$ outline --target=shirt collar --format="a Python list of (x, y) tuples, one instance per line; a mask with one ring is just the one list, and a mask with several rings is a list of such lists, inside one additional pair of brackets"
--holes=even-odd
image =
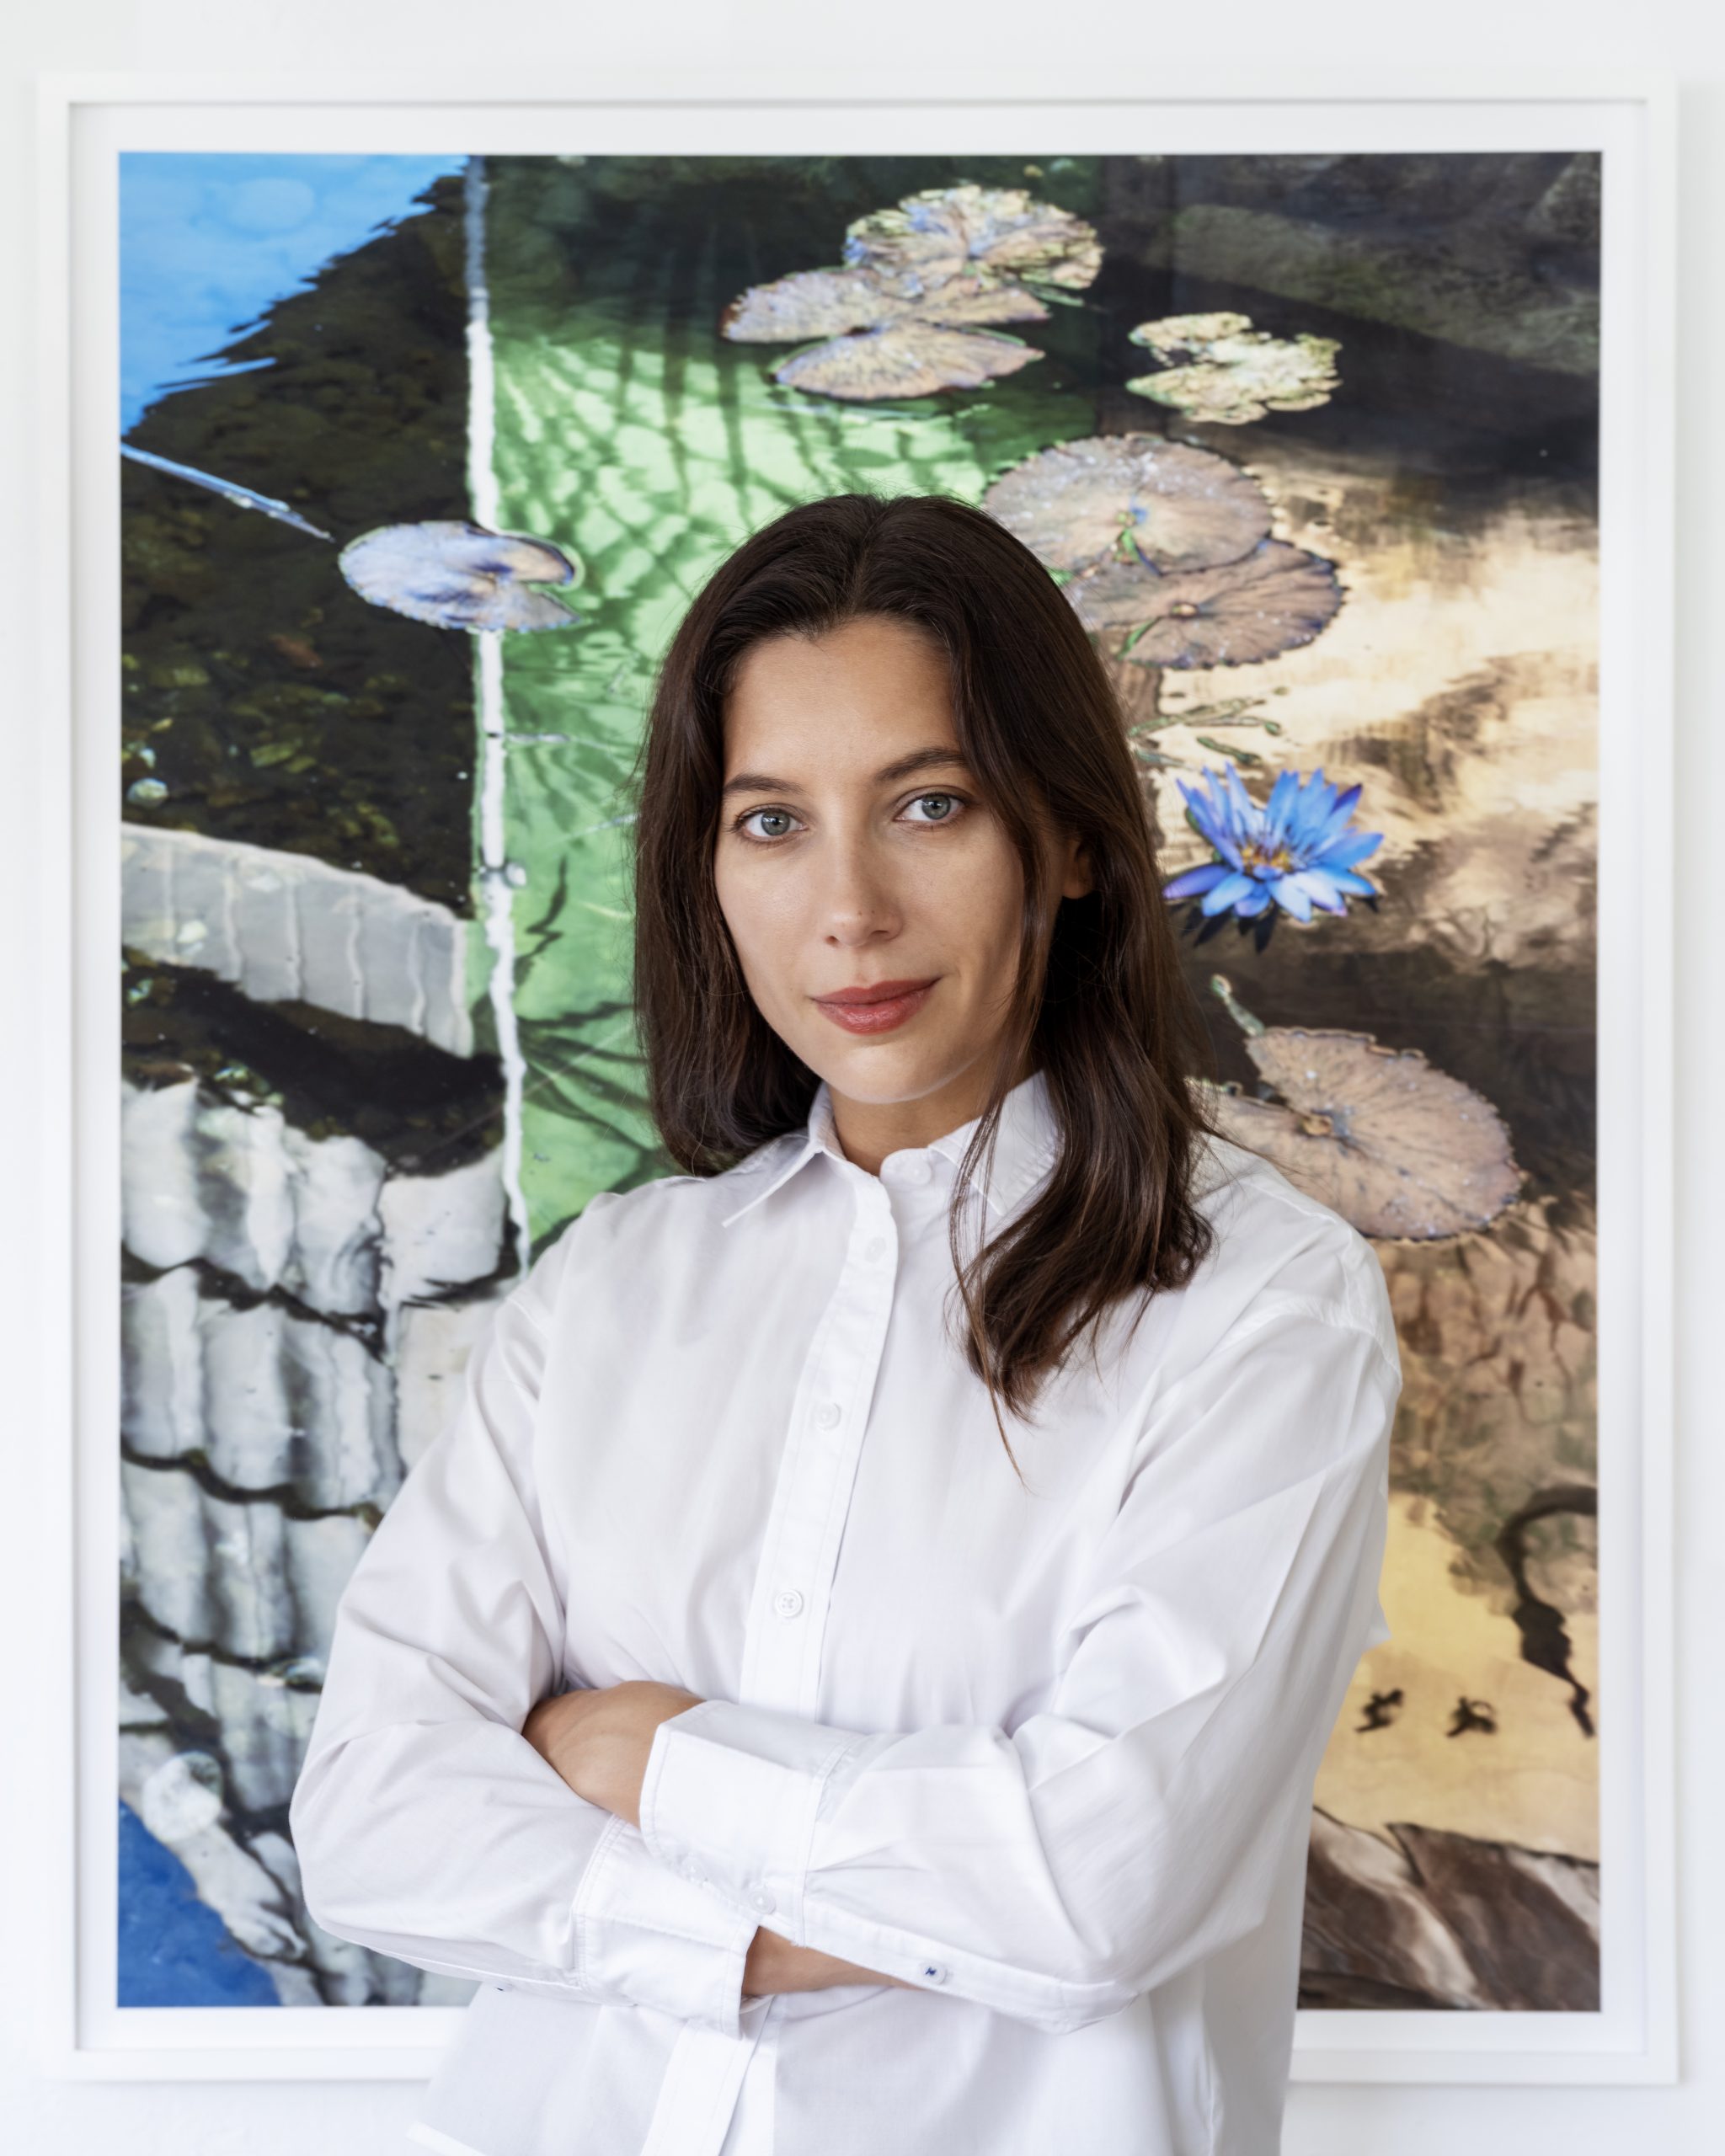
[[(1039, 1070), (1014, 1086), (1003, 1100), (991, 1168), (984, 1189), (990, 1209), (1001, 1214), (1013, 1206), (1051, 1166), (1059, 1151), (1060, 1137), (1044, 1073)], [(770, 1196), (820, 1153), (828, 1154), (849, 1171), (853, 1169), (837, 1139), (830, 1086), (824, 1079), (818, 1083), (803, 1129), (782, 1134), (729, 1171), (737, 1176), (763, 1172), (766, 1180), (722, 1219), (726, 1226)], [(957, 1167), (981, 1118), (980, 1115), (932, 1142), (926, 1150), (941, 1155)]]

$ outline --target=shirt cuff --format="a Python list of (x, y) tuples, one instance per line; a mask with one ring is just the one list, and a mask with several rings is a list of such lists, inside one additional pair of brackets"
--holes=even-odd
[(745, 1956), (757, 1925), (756, 1919), (686, 1868), (669, 1868), (648, 1849), (639, 1832), (619, 1816), (595, 1847), (581, 1877), (574, 1904), (581, 1987), (601, 1997), (643, 2005), (733, 2037), (743, 2032), (743, 2016), (756, 2002), (742, 1997)]
[(837, 1729), (781, 1710), (714, 1700), (703, 1700), (658, 1725), (646, 1764), (638, 1804), (641, 1836), (648, 1850), (672, 1868), (695, 1865), (702, 1878), (793, 1944), (804, 1945), (804, 1888), (818, 1806), (824, 1783), (852, 1749), (871, 1742), (868, 1733)]

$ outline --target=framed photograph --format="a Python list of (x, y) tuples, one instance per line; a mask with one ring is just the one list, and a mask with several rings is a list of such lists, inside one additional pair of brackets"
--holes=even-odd
[[(66, 2072), (131, 2078), (425, 2075), (471, 1990), (325, 1935), (305, 1911), (286, 1818), (341, 1587), (404, 1476), (441, 1427), (474, 1334), (526, 1263), (597, 1193), (663, 1175), (628, 1004), (630, 776), (658, 657), (709, 568), (787, 504), (841, 491), (955, 493), (1000, 518), (1062, 584), (1116, 681), (1192, 983), (1210, 1017), (1224, 1119), (1367, 1235), (1387, 1273), (1404, 1360), (1381, 1599), (1392, 1636), (1362, 1659), (1315, 1791), (1294, 2074), (1325, 2081), (1654, 2081), (1674, 2077), (1670, 1556), (1672, 100), (1663, 84), (1055, 98), (653, 99), (622, 83), (550, 99), (128, 80), (51, 81), (42, 93), (44, 499), (50, 787), (35, 832), (45, 923), (68, 923), (66, 1004), (43, 1015), (66, 1113), (52, 1131), (74, 1298), (45, 1329), (35, 1427), (56, 1463), (75, 1582), (43, 1557), (43, 1624), (76, 1676), (64, 1754), (62, 2038)], [(1275, 904), (1234, 873), (1242, 848), (1282, 849)]]

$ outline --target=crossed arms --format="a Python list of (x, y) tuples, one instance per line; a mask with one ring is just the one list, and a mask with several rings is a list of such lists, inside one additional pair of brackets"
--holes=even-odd
[(935, 1988), (1051, 2032), (1114, 2014), (1262, 1923), (1288, 1852), (1308, 1829), (1313, 1776), (1373, 1622), (1386, 1528), (1388, 1441), (1400, 1380), (1387, 1308), (1260, 1293), (1203, 1362), (1160, 1393), (1117, 1518), (1075, 1582), (1049, 1705), (1009, 1730), (979, 1723), (874, 1732), (648, 1682), (561, 1693), (564, 1612), (530, 1465), (547, 1317), (521, 1292), (505, 1301), (468, 1361), (462, 1407), (403, 1483), (342, 1593), (317, 1720), (289, 1813), (308, 1909), (326, 1931), (424, 1967), (565, 1998), (628, 2001), (734, 2035), (749, 1996), (844, 1983)]
[[(540, 1701), (530, 1711), (521, 1733), (576, 1795), (616, 1814), (638, 1829), (642, 1781), (659, 1724), (701, 1701), (699, 1695), (676, 1686), (631, 1679), (609, 1688), (578, 1689)], [(905, 1980), (792, 1941), (761, 1925), (747, 1947), (742, 1983), (743, 1996), (823, 1988), (842, 1983), (905, 1983)]]

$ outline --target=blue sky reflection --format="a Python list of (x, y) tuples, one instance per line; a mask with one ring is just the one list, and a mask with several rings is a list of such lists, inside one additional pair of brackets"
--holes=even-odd
[(436, 176), (462, 169), (463, 156), (128, 152), (120, 156), (120, 430), (129, 430), (149, 404), (171, 389), (242, 369), (211, 364), (208, 356), (256, 320), (271, 302), (307, 284), (322, 265), (411, 211), (415, 196)]

